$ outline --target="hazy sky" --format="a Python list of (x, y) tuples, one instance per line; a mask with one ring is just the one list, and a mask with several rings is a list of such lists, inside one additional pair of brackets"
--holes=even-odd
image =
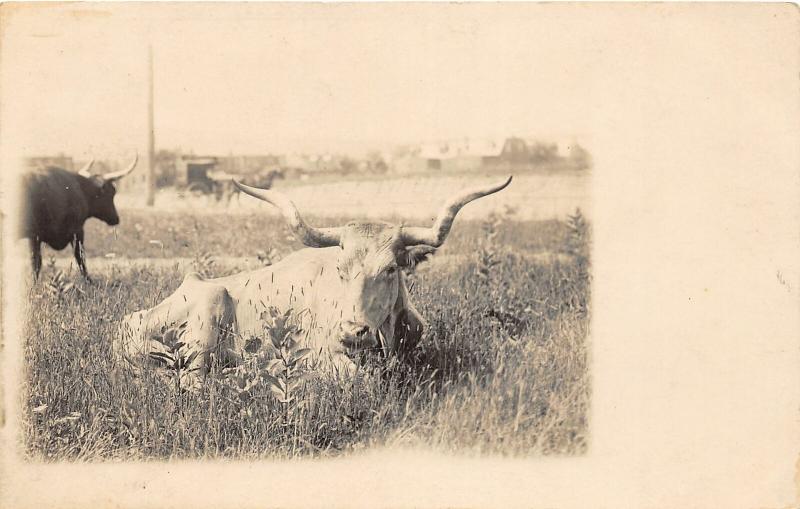
[(146, 45), (152, 40), (155, 54), (156, 145), (220, 153), (302, 149), (344, 150), (376, 144), (446, 138), (541, 134), (559, 136), (583, 133), (599, 55), (591, 17), (576, 17), (574, 8), (523, 6), (501, 9), (490, 6), (406, 5), (101, 5), (74, 4), (65, 6), (45, 5), (8, 12), (2, 54), (3, 84), (15, 97), (4, 104), (4, 117), (24, 119), (13, 126), (26, 153), (60, 152), (125, 153), (146, 147)]

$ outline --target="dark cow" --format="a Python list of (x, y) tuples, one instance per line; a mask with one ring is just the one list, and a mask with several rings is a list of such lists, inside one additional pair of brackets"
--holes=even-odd
[(138, 155), (127, 169), (103, 175), (93, 175), (89, 173), (93, 160), (77, 173), (70, 172), (62, 168), (49, 166), (31, 171), (23, 176), (23, 203), (21, 236), (29, 239), (31, 249), (34, 277), (37, 278), (41, 267), (41, 242), (45, 243), (54, 249), (60, 250), (72, 243), (75, 258), (82, 274), (87, 280), (91, 280), (86, 270), (83, 245), (84, 237), (83, 227), (86, 220), (91, 217), (97, 218), (112, 226), (119, 224), (119, 217), (113, 201), (116, 191), (114, 182), (130, 173), (137, 164)]

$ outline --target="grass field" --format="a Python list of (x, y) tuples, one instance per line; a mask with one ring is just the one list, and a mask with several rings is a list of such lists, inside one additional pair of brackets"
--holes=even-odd
[[(250, 214), (193, 217), (180, 213), (122, 211), (123, 223), (115, 230), (93, 221), (87, 224), (87, 253), (95, 284), (89, 285), (46, 261), (40, 282), (29, 290), (25, 318), (23, 416), (26, 454), (33, 459), (146, 459), (227, 457), (232, 458), (326, 456), (373, 446), (422, 446), (447, 451), (511, 454), (581, 454), (588, 446), (589, 373), (587, 367), (587, 338), (589, 318), (589, 228), (582, 216), (563, 221), (531, 222), (496, 216), (483, 221), (458, 221), (439, 255), (448, 262), (423, 264), (412, 277), (412, 299), (430, 325), (419, 347), (404, 362), (367, 359), (364, 370), (372, 374), (369, 385), (359, 378), (345, 383), (322, 374), (302, 381), (287, 374), (292, 395), (280, 399), (255, 376), (252, 366), (210, 375), (198, 392), (179, 390), (179, 378), (173, 370), (133, 372), (114, 363), (110, 345), (123, 314), (154, 305), (174, 290), (184, 275), (171, 267), (127, 259), (184, 257), (194, 260), (195, 269), (217, 277), (243, 268), (223, 262), (228, 257), (250, 257), (266, 264), (299, 247), (279, 219)], [(110, 268), (93, 271), (93, 259), (113, 253)], [(340, 220), (317, 218), (315, 224), (334, 224)]]

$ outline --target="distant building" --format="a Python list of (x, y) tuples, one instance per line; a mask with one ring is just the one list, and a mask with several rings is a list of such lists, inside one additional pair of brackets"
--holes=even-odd
[(283, 156), (283, 163), (282, 167), (292, 171), (307, 172), (312, 171), (312, 167), (317, 167), (306, 154), (291, 153)]
[(397, 173), (420, 173), (433, 171), (452, 172), (475, 170), (496, 165), (503, 159), (504, 151), (508, 143), (502, 144), (494, 140), (476, 140), (462, 139), (433, 143), (426, 143), (406, 149), (403, 153), (395, 156), (392, 160), (391, 169)]
[(285, 163), (285, 157), (269, 154), (267, 155), (231, 155), (217, 158), (217, 169), (231, 174), (246, 175), (264, 172), (283, 166)]
[(461, 139), (404, 147), (395, 154), (391, 161), (391, 170), (395, 173), (407, 174), (439, 171), (444, 172), (463, 172), (487, 169), (514, 171), (526, 170), (543, 165), (586, 167), (588, 163), (587, 152), (573, 140), (560, 141), (556, 143), (517, 137), (509, 137), (501, 142), (489, 139)]
[(395, 173), (410, 174), (441, 170), (441, 164), (442, 154), (439, 146), (435, 144), (426, 144), (416, 147), (406, 147), (402, 148), (392, 157), (390, 166)]
[(449, 142), (445, 144), (446, 151), (442, 154), (441, 167), (442, 171), (463, 171), (476, 170), (485, 167), (495, 165), (499, 162), (502, 157), (504, 145), (492, 140), (470, 140), (466, 139), (462, 141)]
[(529, 165), (531, 161), (531, 145), (522, 138), (514, 137), (510, 137), (505, 140), (500, 154), (495, 160), (491, 161), (494, 164), (505, 163), (513, 165)]
[(309, 156), (310, 165), (307, 171), (316, 172), (329, 172), (338, 171), (341, 167), (340, 162), (340, 158), (329, 153), (318, 155), (313, 155)]

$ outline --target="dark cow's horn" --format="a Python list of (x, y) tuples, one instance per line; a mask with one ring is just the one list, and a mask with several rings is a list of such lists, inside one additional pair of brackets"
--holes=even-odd
[(401, 231), (401, 239), (405, 245), (418, 245), (422, 244), (434, 247), (440, 247), (448, 235), (455, 218), (460, 209), (468, 203), (477, 199), (497, 192), (508, 186), (514, 176), (510, 176), (506, 181), (487, 187), (476, 188), (462, 192), (448, 200), (440, 211), (432, 228), (412, 227), (403, 227)]
[(95, 159), (91, 159), (86, 165), (77, 172), (78, 174), (87, 178), (91, 176), (90, 170), (93, 165)]
[(296, 237), (305, 245), (311, 247), (327, 247), (340, 245), (340, 228), (315, 228), (305, 223), (293, 202), (277, 191), (256, 188), (242, 184), (232, 179), (235, 186), (243, 192), (273, 205), (279, 209)]
[(115, 181), (129, 174), (136, 167), (138, 160), (138, 152), (135, 156), (134, 160), (129, 167), (123, 170), (116, 172), (112, 172), (104, 175), (103, 178), (109, 181)]

